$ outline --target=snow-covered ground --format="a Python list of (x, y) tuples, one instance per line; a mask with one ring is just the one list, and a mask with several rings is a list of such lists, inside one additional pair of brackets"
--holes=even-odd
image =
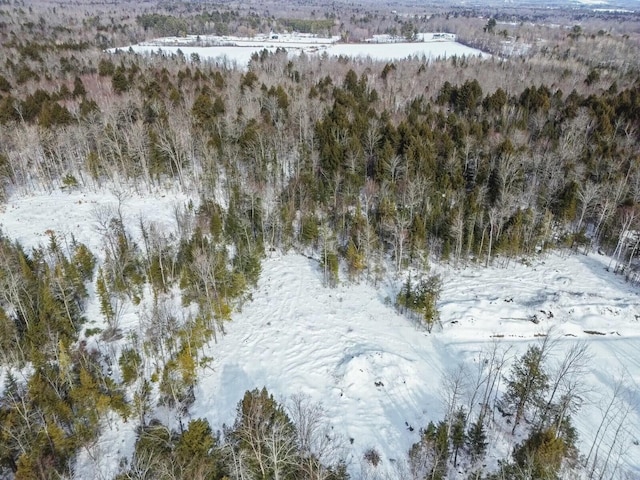
[(79, 242), (85, 244), (96, 255), (100, 256), (103, 244), (100, 234), (104, 221), (117, 216), (119, 207), (135, 241), (139, 241), (142, 233), (138, 227), (141, 218), (148, 222), (154, 222), (167, 231), (175, 231), (175, 208), (184, 208), (188, 201), (188, 196), (176, 193), (137, 194), (119, 189), (97, 191), (54, 191), (48, 194), (13, 196), (6, 205), (0, 205), (0, 230), (5, 235), (20, 242), (28, 253), (32, 248), (49, 243), (48, 231), (54, 231), (59, 238), (71, 241), (72, 236)]
[[(335, 434), (341, 438), (354, 478), (361, 478), (362, 469), (371, 469), (362, 459), (364, 450), (375, 447), (382, 459), (377, 472), (390, 478), (406, 478), (404, 459), (409, 446), (418, 439), (418, 429), (443, 417), (442, 376), (455, 371), (461, 363), (471, 370), (477, 364), (480, 352), (497, 342), (513, 359), (550, 330), (557, 340), (553, 355), (557, 359), (575, 342), (587, 341), (593, 360), (584, 379), (588, 387), (581, 410), (573, 416), (583, 453), (589, 450), (612, 392), (620, 385), (621, 406), (629, 410), (619, 433), (613, 420), (607, 430), (601, 452), (607, 451), (615, 433), (619, 434), (613, 455), (622, 450), (621, 468), (640, 479), (640, 288), (605, 270), (610, 259), (597, 254), (549, 254), (532, 260), (529, 265), (513, 262), (506, 266), (455, 268), (448, 266), (434, 266), (444, 280), (440, 303), (442, 327), (429, 334), (395, 312), (391, 302), (401, 280), (389, 275), (377, 288), (365, 282), (354, 284), (344, 280), (334, 289), (322, 287), (322, 275), (316, 262), (300, 255), (272, 252), (263, 264), (262, 276), (251, 298), (226, 326), (227, 334), (204, 353), (214, 358), (210, 367), (201, 372), (190, 417), (207, 417), (215, 431), (234, 421), (237, 404), (246, 390), (266, 386), (279, 400), (300, 392), (323, 404)], [(47, 241), (46, 230), (74, 236), (99, 253), (100, 245), (95, 218), (102, 205), (118, 206), (117, 198), (111, 193), (68, 193), (11, 197), (0, 216), (2, 232), (30, 247)], [(93, 472), (96, 465), (106, 479), (119, 457), (131, 455), (135, 426), (115, 421), (96, 444), (97, 451), (80, 454), (80, 468)], [(175, 231), (174, 207), (188, 203), (188, 196), (167, 193), (148, 197), (129, 194), (121, 204), (130, 232), (136, 233), (140, 215)], [(486, 462), (494, 465), (497, 457), (509, 454), (509, 437), (496, 430), (491, 434), (495, 445)], [(122, 328), (137, 328), (134, 316)], [(91, 460), (98, 453), (105, 456), (101, 462)], [(99, 312), (97, 305), (89, 306), (89, 312)]]
[[(584, 451), (589, 449), (601, 415), (600, 409), (621, 377), (631, 394), (640, 383), (640, 314), (638, 290), (604, 270), (603, 258), (579, 255), (564, 257), (553, 254), (529, 267), (519, 264), (506, 268), (471, 268), (460, 270), (443, 270), (444, 286), (440, 304), (443, 328), (430, 335), (396, 312), (390, 304), (391, 285), (377, 289), (367, 284), (344, 283), (334, 289), (323, 288), (318, 264), (298, 255), (275, 256), (266, 260), (254, 298), (227, 328), (228, 334), (219, 344), (211, 347), (215, 370), (204, 375), (198, 388), (192, 415), (207, 417), (214, 427), (230, 421), (245, 390), (263, 386), (282, 398), (301, 392), (324, 404), (335, 430), (344, 437), (351, 450), (350, 467), (358, 479), (363, 451), (374, 447), (383, 457), (382, 469), (393, 478), (405, 478), (403, 459), (411, 444), (418, 440), (418, 428), (443, 417), (441, 376), (453, 373), (461, 362), (472, 367), (481, 352), (497, 340), (514, 356), (523, 353), (527, 345), (550, 330), (557, 339), (556, 358), (579, 340), (589, 342), (594, 366), (586, 380), (591, 391), (582, 410), (575, 417)], [(640, 476), (640, 448), (632, 442), (640, 439), (640, 398), (637, 393), (627, 399), (632, 405), (627, 426), (634, 437), (626, 437), (626, 466)], [(498, 441), (494, 455), (508, 455), (507, 438)]]
[(345, 56), (357, 58), (370, 58), (374, 60), (387, 61), (404, 59), (408, 57), (424, 57), (428, 60), (458, 56), (489, 56), (479, 50), (460, 44), (449, 34), (420, 33), (417, 42), (399, 42), (388, 36), (377, 36), (369, 43), (337, 43), (338, 37), (325, 38), (295, 35), (273, 35), (250, 39), (231, 37), (197, 37), (191, 36), (182, 38), (169, 37), (118, 49), (111, 49), (110, 52), (131, 50), (140, 54), (148, 54), (161, 52), (167, 55), (177, 54), (179, 49), (188, 59), (195, 53), (202, 60), (212, 60), (228, 65), (243, 68), (249, 63), (252, 55), (265, 49), (272, 53), (278, 48), (285, 49), (289, 55), (296, 56), (303, 52), (307, 54), (326, 54), (330, 56)]
[(634, 13), (634, 10), (625, 9), (617, 8), (600, 8), (596, 9), (593, 9), (594, 12), (607, 13)]

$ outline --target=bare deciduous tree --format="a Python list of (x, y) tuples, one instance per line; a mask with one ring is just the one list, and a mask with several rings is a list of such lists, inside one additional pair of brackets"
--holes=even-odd
[(287, 403), (287, 409), (296, 429), (297, 441), (301, 457), (300, 461), (307, 477), (311, 480), (323, 480), (329, 477), (331, 473), (328, 468), (336, 464), (341, 460), (343, 446), (340, 438), (336, 437), (330, 425), (328, 416), (321, 404), (315, 403), (306, 395), (298, 394), (291, 397)]
[[(583, 342), (573, 344), (568, 350), (560, 363), (550, 377), (550, 392), (540, 415), (540, 424), (545, 428), (548, 421), (554, 421), (558, 432), (565, 418), (582, 399), (585, 392), (583, 377), (591, 360), (587, 344)], [(555, 418), (549, 418), (553, 409)], [(554, 408), (554, 403), (559, 399), (558, 405)]]
[(615, 383), (609, 399), (605, 401), (601, 408), (602, 417), (592, 441), (588, 454), (583, 460), (583, 464), (587, 471), (589, 480), (597, 479), (602, 480), (606, 478), (616, 478), (616, 473), (619, 467), (619, 463), (626, 450), (624, 446), (628, 437), (628, 417), (632, 409), (631, 403), (624, 397), (628, 387), (625, 377), (621, 377)]
[(586, 214), (588, 213), (593, 206), (595, 201), (600, 197), (601, 191), (600, 185), (590, 181), (587, 181), (579, 186), (577, 194), (578, 198), (580, 201), (580, 211), (575, 230), (578, 233), (582, 227), (582, 224)]

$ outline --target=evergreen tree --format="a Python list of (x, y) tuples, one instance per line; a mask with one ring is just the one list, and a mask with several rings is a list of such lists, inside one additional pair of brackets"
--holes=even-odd
[(232, 430), (229, 434), (232, 439), (232, 446), (239, 455), (244, 455), (252, 471), (253, 475), (259, 478), (266, 478), (295, 479), (295, 466), (299, 464), (299, 452), (297, 452), (295, 427), (282, 406), (278, 404), (265, 388), (260, 390), (247, 391), (237, 408), (237, 418)]
[(127, 77), (125, 68), (121, 66), (116, 68), (114, 73), (112, 77), (112, 86), (113, 90), (117, 93), (122, 93), (128, 91), (130, 87), (130, 83), (128, 77)]
[(99, 268), (98, 275), (96, 282), (96, 291), (98, 295), (100, 304), (100, 311), (105, 318), (110, 327), (115, 328), (116, 326), (116, 315), (111, 300), (111, 296), (108, 290), (102, 268)]
[(421, 279), (416, 285), (412, 285), (409, 276), (398, 294), (396, 300), (396, 304), (401, 307), (401, 311), (409, 311), (415, 314), (419, 315), (420, 321), (424, 323), (429, 333), (431, 333), (433, 327), (439, 320), (439, 313), (437, 309), (436, 303), (439, 297), (441, 289), (441, 281), (439, 275), (432, 275), (425, 279)]
[(454, 450), (454, 467), (457, 467), (457, 462), (459, 450), (465, 445), (466, 439), (465, 431), (466, 425), (466, 415), (464, 410), (461, 406), (456, 412), (451, 427), (451, 443)]
[(471, 424), (467, 434), (467, 443), (472, 460), (476, 461), (482, 459), (486, 451), (487, 445), (486, 430), (481, 418), (481, 417)]
[(182, 434), (178, 440), (175, 449), (174, 454), (178, 463), (181, 467), (181, 472), (182, 478), (196, 478), (206, 480), (212, 480), (220, 478), (218, 470), (220, 461), (217, 441), (214, 437), (211, 429), (206, 419), (196, 419), (190, 421), (187, 429)]
[(122, 376), (123, 383), (127, 385), (132, 383), (138, 378), (142, 371), (142, 360), (139, 354), (132, 348), (125, 348), (121, 354), (118, 360)]
[(440, 421), (437, 426), (431, 421), (425, 429), (421, 430), (420, 441), (414, 444), (409, 451), (409, 464), (411, 472), (413, 478), (428, 478), (434, 480), (442, 480), (446, 477), (447, 471), (447, 463), (449, 455), (449, 440), (448, 427), (446, 422)]
[(514, 459), (521, 470), (531, 472), (531, 478), (543, 480), (556, 480), (560, 478), (559, 473), (562, 463), (568, 452), (567, 446), (563, 438), (557, 435), (555, 429), (551, 428), (543, 431), (533, 431), (531, 435), (520, 445), (516, 448), (513, 454)]
[(354, 278), (358, 276), (365, 267), (364, 256), (359, 252), (354, 243), (350, 238), (345, 255), (349, 272), (350, 277)]
[(73, 96), (76, 97), (82, 97), (86, 96), (87, 93), (83, 83), (80, 77), (76, 76), (74, 79), (74, 83)]
[(524, 416), (526, 411), (529, 406), (536, 404), (542, 396), (548, 387), (548, 377), (544, 369), (543, 361), (545, 352), (543, 347), (533, 345), (528, 348), (526, 353), (520, 358), (515, 361), (511, 369), (510, 375), (507, 379), (507, 391), (504, 399), (511, 405), (515, 406), (515, 413), (513, 431), (514, 431)]

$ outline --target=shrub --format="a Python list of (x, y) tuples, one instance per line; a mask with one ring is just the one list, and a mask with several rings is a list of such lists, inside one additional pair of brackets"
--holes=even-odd
[(380, 454), (373, 448), (369, 448), (364, 454), (364, 459), (370, 464), (375, 467), (377, 467), (381, 460)]

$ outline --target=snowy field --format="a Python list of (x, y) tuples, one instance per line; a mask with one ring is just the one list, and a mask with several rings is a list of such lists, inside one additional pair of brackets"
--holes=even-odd
[[(619, 471), (629, 472), (629, 478), (640, 478), (640, 288), (606, 271), (609, 258), (595, 254), (551, 254), (532, 260), (530, 266), (515, 262), (489, 268), (436, 266), (444, 281), (440, 303), (442, 325), (430, 335), (396, 312), (390, 304), (401, 281), (390, 275), (376, 288), (366, 283), (352, 284), (344, 280), (334, 289), (324, 288), (318, 263), (296, 254), (273, 253), (264, 261), (262, 275), (249, 303), (226, 326), (227, 335), (204, 353), (214, 358), (212, 366), (201, 372), (195, 400), (189, 413), (192, 418), (206, 417), (215, 430), (234, 422), (236, 405), (246, 390), (265, 386), (281, 401), (300, 392), (323, 404), (335, 435), (342, 440), (353, 478), (373, 478), (361, 455), (372, 447), (382, 456), (376, 478), (406, 479), (405, 457), (408, 449), (418, 438), (418, 429), (443, 418), (442, 377), (455, 371), (460, 364), (473, 371), (481, 352), (496, 344), (511, 358), (523, 353), (529, 343), (539, 341), (539, 336), (553, 331), (555, 359), (576, 342), (587, 341), (593, 361), (584, 379), (588, 387), (581, 410), (573, 418), (579, 434), (582, 453), (588, 453), (606, 407), (618, 385), (627, 414), (619, 432), (614, 420), (604, 433), (603, 452), (615, 440), (613, 457), (622, 452)], [(0, 214), (0, 229), (29, 248), (47, 241), (46, 230), (74, 236), (99, 254), (101, 245), (96, 213), (104, 207), (117, 208), (118, 200), (111, 192), (93, 193), (74, 192), (11, 197)], [(114, 422), (97, 444), (94, 451), (80, 454), (80, 468), (106, 479), (113, 473), (119, 457), (130, 455), (135, 438), (134, 425)], [(173, 194), (139, 196), (131, 194), (119, 203), (130, 232), (136, 236), (140, 217), (160, 224), (168, 231), (175, 231), (174, 209), (190, 201), (186, 196)], [(510, 453), (510, 439), (497, 428), (490, 434), (494, 445), (487, 461), (488, 465)], [(136, 311), (133, 307), (124, 328), (136, 329)], [(98, 305), (89, 305), (88, 313), (98, 314)], [(464, 472), (452, 478), (465, 478)]]
[[(450, 36), (438, 37), (433, 34), (421, 33), (418, 42), (398, 42), (387, 36), (377, 36), (368, 43), (349, 44), (337, 42), (337, 37), (323, 38), (304, 36), (283, 36), (248, 39), (231, 37), (207, 37), (196, 39), (192, 36), (182, 38), (170, 37), (142, 43), (119, 49), (125, 51), (130, 49), (140, 54), (162, 53), (166, 55), (177, 54), (179, 49), (188, 59), (195, 53), (202, 60), (212, 60), (225, 65), (246, 68), (252, 55), (265, 49), (273, 53), (278, 48), (285, 49), (289, 55), (296, 56), (303, 52), (307, 54), (326, 54), (330, 56), (346, 56), (356, 58), (368, 58), (379, 61), (390, 61), (416, 57), (431, 60), (447, 58), (454, 56), (489, 56), (479, 50), (458, 43)], [(110, 49), (113, 53), (118, 49)]]
[(27, 251), (42, 244), (46, 245), (48, 241), (47, 231), (53, 231), (60, 238), (70, 241), (72, 236), (78, 241), (87, 245), (92, 252), (100, 256), (102, 245), (101, 231), (103, 222), (117, 215), (120, 208), (131, 233), (136, 241), (140, 241), (141, 233), (138, 227), (140, 219), (154, 222), (164, 229), (171, 231), (175, 229), (175, 209), (184, 207), (189, 200), (185, 195), (174, 193), (141, 194), (129, 193), (123, 194), (122, 190), (103, 190), (105, 191), (68, 192), (54, 191), (49, 194), (13, 196), (6, 205), (0, 205), (0, 230), (6, 236), (19, 241)]
[[(443, 328), (429, 335), (388, 305), (393, 285), (376, 289), (365, 283), (357, 285), (345, 283), (334, 289), (323, 288), (318, 264), (298, 255), (275, 256), (265, 261), (262, 276), (252, 301), (235, 317), (224, 340), (209, 352), (215, 358), (214, 371), (203, 376), (192, 413), (195, 417), (205, 416), (217, 427), (234, 417), (236, 405), (245, 390), (264, 386), (282, 398), (301, 392), (323, 403), (335, 429), (351, 446), (350, 468), (359, 479), (363, 452), (372, 447), (382, 454), (383, 468), (391, 478), (406, 478), (403, 457), (418, 437), (418, 428), (444, 417), (441, 376), (453, 373), (461, 362), (472, 369), (481, 352), (497, 341), (512, 356), (524, 353), (526, 346), (551, 329), (558, 340), (555, 352), (557, 358), (578, 340), (589, 342), (594, 367), (586, 380), (590, 389), (589, 398), (574, 420), (580, 434), (582, 450), (588, 450), (601, 417), (600, 407), (607, 402), (618, 379), (623, 378), (633, 407), (628, 417), (627, 457), (623, 461), (637, 479), (640, 474), (640, 448), (633, 443), (640, 439), (640, 323), (639, 292), (604, 270), (604, 259), (579, 255), (564, 258), (553, 254), (531, 267), (516, 265), (506, 268), (443, 270), (444, 286), (440, 304)], [(497, 438), (494, 455), (509, 455), (507, 439)], [(537, 325), (529, 319), (537, 314)]]

